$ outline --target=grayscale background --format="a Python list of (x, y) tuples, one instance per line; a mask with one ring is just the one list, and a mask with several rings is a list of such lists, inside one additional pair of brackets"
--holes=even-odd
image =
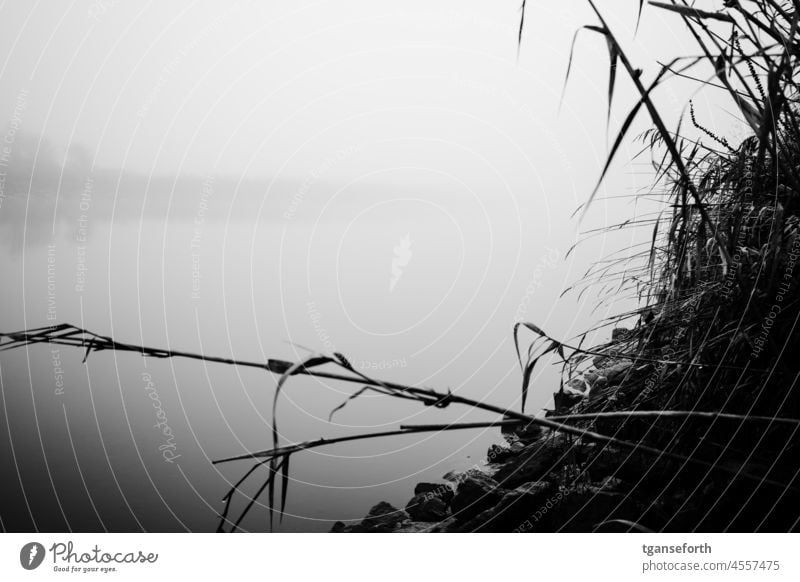
[[(530, 11), (518, 57), (519, 0), (182, 2), (78, 1), (4, 2), (0, 12), (0, 331), (10, 331), (68, 322), (125, 342), (252, 360), (302, 358), (308, 349), (343, 353), (365, 373), (388, 380), (443, 389), (509, 407), (519, 407), (521, 377), (510, 330), (516, 321), (532, 321), (557, 338), (569, 339), (631, 305), (628, 299), (597, 309), (592, 294), (562, 293), (605, 255), (649, 239), (651, 232), (630, 230), (594, 237), (567, 253), (588, 232), (648, 210), (625, 197), (652, 183), (648, 160), (615, 164), (586, 217), (571, 216), (595, 186), (619, 120), (613, 113), (606, 129), (608, 55), (602, 37), (579, 34), (569, 84), (561, 97), (573, 32), (593, 20), (583, 2), (541, 2)], [(269, 446), (275, 377), (260, 371), (185, 360), (145, 360), (131, 353), (92, 353), (41, 345), (0, 353), (1, 526), (8, 531), (214, 531), (222, 497), (244, 466), (211, 466), (211, 460)], [(404, 505), (414, 484), (479, 463), (500, 431), (489, 429), (349, 443), (295, 455), (286, 516), (276, 531), (327, 531), (335, 520), (357, 519), (380, 499)], [(361, 397), (328, 421), (328, 413), (358, 387), (294, 377), (288, 384), (279, 411), (282, 443), (394, 428), (403, 423), (491, 420), (490, 416), (455, 406), (440, 411), (377, 396)], [(654, 10), (645, 15), (637, 34), (634, 4), (614, 2), (603, 9), (633, 59), (652, 72), (658, 60), (691, 45), (675, 19)], [(533, 378), (529, 410), (545, 409), (557, 388), (558, 368), (546, 366)], [(670, 124), (677, 122), (692, 85), (675, 82), (657, 96)], [(694, 105), (709, 125), (729, 131), (735, 120), (714, 104), (699, 98)], [(264, 508), (249, 515), (244, 528), (264, 532), (268, 524)], [(619, 79), (615, 101), (631, 104), (636, 94), (627, 79)], [(632, 159), (642, 144), (631, 140), (618, 159)]]

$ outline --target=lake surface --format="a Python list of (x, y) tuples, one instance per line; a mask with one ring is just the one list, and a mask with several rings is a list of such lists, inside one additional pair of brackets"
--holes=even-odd
[[(388, 170), (377, 181), (355, 180), (349, 183), (236, 181), (205, 176), (153, 180), (100, 172), (66, 195), (9, 196), (3, 201), (4, 242), (0, 255), (3, 331), (69, 322), (125, 342), (259, 361), (272, 357), (295, 361), (311, 350), (342, 353), (368, 375), (412, 385), (434, 387), (518, 409), (520, 376), (510, 332), (515, 320), (532, 320), (557, 334), (575, 333), (588, 318), (575, 301), (557, 296), (577, 273), (576, 263), (563, 260), (574, 234), (541, 216), (524, 226), (523, 216), (537, 216), (532, 203), (508, 191), (490, 195), (472, 192), (443, 172)], [(226, 489), (250, 466), (246, 461), (212, 467), (211, 460), (270, 447), (272, 399), (276, 378), (262, 371), (194, 361), (145, 359), (130, 353), (93, 352), (84, 365), (82, 350), (42, 345), (2, 353), (3, 432), (13, 445), (3, 473), (12, 476), (3, 503), (3, 523), (8, 529), (81, 530), (214, 530)], [(497, 428), (357, 441), (294, 455), (286, 515), (278, 531), (327, 531), (335, 520), (360, 519), (378, 500), (404, 506), (418, 481), (440, 481), (443, 474), (480, 463), (489, 444), (501, 441)], [(278, 405), (282, 443), (395, 428), (402, 424), (489, 420), (493, 417), (464, 408), (431, 410), (410, 402), (367, 394), (328, 419), (329, 412), (360, 386), (293, 377)], [(544, 407), (558, 383), (555, 366), (544, 366), (533, 384), (530, 411)], [(268, 512), (261, 506), (242, 524), (247, 529), (266, 530)]]
[[(557, 338), (572, 338), (611, 314), (607, 305), (596, 310), (593, 295), (559, 295), (609, 252), (651, 240), (652, 226), (604, 234), (568, 255), (580, 231), (612, 225), (648, 210), (646, 202), (627, 197), (653, 181), (647, 159), (628, 165), (641, 145), (623, 144), (591, 211), (580, 223), (570, 215), (595, 187), (615, 131), (639, 96), (629, 83), (619, 82), (608, 119), (608, 56), (602, 39), (579, 41), (567, 91), (561, 96), (574, 31), (596, 18), (588, 5), (543, 5), (526, 21), (523, 47), (519, 48), (519, 1), (449, 3), (286, 3), (97, 3), (89, 8), (58, 3), (9, 6), (4, 12), (6, 54), (0, 97), (0, 291), (0, 331), (72, 323), (125, 342), (252, 360), (304, 358), (310, 350), (344, 353), (356, 367), (382, 379), (445, 390), (519, 409), (521, 376), (510, 331), (516, 321), (532, 321)], [(12, 530), (214, 531), (223, 496), (249, 464), (212, 465), (211, 460), (271, 447), (272, 396), (277, 378), (257, 370), (184, 360), (146, 360), (132, 353), (92, 352), (84, 365), (82, 350), (41, 345), (0, 353), (0, 469), (4, 478), (0, 526)], [(405, 505), (417, 483), (478, 464), (500, 430), (490, 429), (357, 441), (294, 455), (286, 517), (276, 530), (327, 531), (335, 520), (360, 519), (379, 500)], [(364, 395), (328, 420), (329, 413), (360, 386), (292, 377), (278, 406), (282, 443), (397, 428), (400, 424), (495, 420), (465, 408), (429, 409), (407, 401)], [(681, 36), (663, 37), (664, 21), (623, 9), (611, 25), (624, 36), (632, 63), (667, 62), (680, 44)], [(545, 408), (558, 384), (558, 368), (544, 362), (533, 378), (528, 410)], [(687, 81), (684, 96), (670, 83), (665, 123), (674, 128), (695, 85)], [(726, 135), (712, 101), (695, 99), (696, 114), (718, 133)], [(248, 530), (267, 530), (267, 512), (262, 506), (243, 524)], [(627, 132), (631, 138), (650, 126), (642, 115)]]

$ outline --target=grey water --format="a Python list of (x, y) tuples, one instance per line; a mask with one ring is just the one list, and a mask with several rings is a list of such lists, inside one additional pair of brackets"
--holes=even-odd
[[(512, 199), (483, 201), (433, 173), (424, 176), (430, 190), (423, 193), (404, 187), (400, 170), (383, 183), (318, 184), (302, 194), (283, 183), (264, 195), (263, 184), (202, 177), (178, 180), (170, 203), (120, 191), (116, 201), (106, 199), (111, 174), (102, 172), (60, 201), (53, 196), (7, 197), (3, 208), (8, 239), (1, 255), (4, 332), (67, 322), (125, 342), (254, 361), (305, 358), (308, 350), (344, 353), (358, 370), (383, 379), (446, 390), (510, 407), (519, 407), (520, 374), (511, 337), (511, 325), (519, 319), (568, 329), (573, 313), (557, 311), (559, 283), (568, 279), (564, 236), (520, 228)], [(5, 475), (18, 475), (18, 502), (3, 510), (6, 527), (89, 530), (213, 530), (226, 488), (250, 466), (247, 461), (211, 466), (214, 459), (270, 448), (272, 397), (277, 379), (265, 372), (197, 361), (145, 359), (134, 353), (96, 352), (84, 363), (81, 349), (41, 345), (2, 353), (3, 433), (12, 435)], [(351, 442), (293, 456), (287, 513), (278, 531), (324, 531), (336, 520), (358, 519), (380, 499), (403, 505), (417, 481), (440, 481), (443, 474), (480, 463), (488, 444), (501, 441), (497, 428)], [(360, 386), (293, 377), (279, 403), (278, 417), (282, 443), (388, 429), (407, 424), (492, 420), (492, 416), (465, 409), (428, 410), (417, 404), (368, 394), (352, 402), (328, 421), (329, 413)], [(556, 385), (551, 369), (537, 377), (530, 408), (542, 408)], [(267, 509), (260, 508), (242, 526), (257, 530), (267, 529)], [(146, 181), (130, 178), (133, 190)]]
[[(511, 333), (515, 321), (532, 321), (555, 337), (571, 339), (613, 312), (568, 289), (608, 252), (648, 240), (649, 233), (605, 235), (568, 252), (584, 233), (631, 215), (629, 200), (615, 201), (647, 183), (652, 174), (615, 171), (605, 181), (596, 210), (580, 221), (571, 215), (593, 189), (607, 151), (605, 53), (595, 48), (579, 55), (565, 100), (560, 98), (572, 32), (590, 16), (585, 9), (543, 7), (543, 17), (531, 20), (523, 51), (517, 59), (518, 2), (374, 3), (359, 1), (340, 3), (175, 3), (157, 8), (133, 3), (93, 2), (88, 12), (56, 2), (3, 9), (0, 121), (0, 332), (70, 323), (123, 342), (253, 361), (303, 359), (310, 352), (341, 352), (362, 372), (385, 380), (445, 390), (518, 410), (521, 376)], [(260, 370), (182, 359), (144, 359), (135, 353), (85, 352), (76, 348), (36, 345), (0, 353), (0, 438), (4, 495), (0, 499), (2, 528), (25, 531), (214, 531), (225, 493), (250, 466), (247, 461), (213, 466), (212, 460), (270, 448), (275, 377)], [(403, 506), (419, 481), (440, 481), (445, 473), (481, 464), (488, 445), (501, 441), (498, 428), (354, 441), (293, 455), (285, 516), (276, 531), (327, 531), (335, 520), (358, 520), (379, 500)], [(328, 417), (359, 385), (297, 377), (289, 380), (276, 410), (282, 443), (389, 430), (404, 424), (489, 421), (496, 418), (464, 407), (432, 408), (368, 393)], [(558, 383), (559, 368), (546, 361), (535, 373), (527, 408), (534, 413), (548, 406)], [(269, 528), (264, 497), (241, 526), (259, 532)], [(257, 472), (232, 507), (233, 516), (260, 485)], [(620, 83), (616, 99), (632, 101), (633, 89)], [(648, 38), (658, 21), (643, 21), (639, 35)], [(635, 19), (617, 15), (632, 33)]]

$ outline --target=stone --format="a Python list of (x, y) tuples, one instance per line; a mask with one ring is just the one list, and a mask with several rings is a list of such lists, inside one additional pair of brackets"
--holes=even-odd
[(448, 506), (454, 494), (453, 488), (449, 484), (443, 483), (432, 483), (420, 482), (415, 486), (414, 493), (415, 496), (426, 494), (430, 497), (433, 496), (440, 497)]
[(548, 482), (538, 481), (533, 482), (529, 482), (522, 485), (513, 490), (504, 496), (504, 501), (508, 498), (520, 497), (522, 496), (539, 495), (544, 491), (550, 488), (551, 486)]
[(564, 389), (569, 395), (579, 396), (583, 395), (589, 391), (592, 384), (597, 380), (597, 376), (595, 375), (593, 382), (589, 383), (585, 376), (571, 379), (565, 383)]
[(612, 330), (611, 338), (614, 342), (627, 340), (631, 333), (631, 330), (626, 328), (616, 328)]
[(524, 446), (516, 440), (511, 446), (505, 447), (495, 444), (491, 445), (487, 452), (487, 463), (500, 463), (519, 454), (524, 447)]
[(618, 362), (602, 369), (601, 373), (606, 379), (608, 383), (612, 384), (622, 380), (632, 365), (632, 361), (618, 361)]
[(463, 472), (450, 471), (443, 476), (443, 479), (451, 483), (452, 483), (453, 487), (457, 487), (459, 483), (468, 478), (469, 476), (474, 475), (479, 478), (487, 473), (475, 468), (470, 468)]
[(404, 524), (392, 533), (432, 533), (433, 527), (438, 524), (426, 522), (418, 522), (415, 521)]
[(615, 519), (622, 519), (631, 520), (632, 516), (641, 515), (641, 509), (635, 508), (630, 496), (590, 487), (581, 492), (572, 492), (564, 497), (551, 509), (545, 514), (540, 523), (542, 531), (579, 532), (590, 532), (595, 530), (599, 524)]
[(623, 483), (621, 479), (613, 476), (609, 476), (603, 479), (599, 487), (600, 490), (613, 491), (620, 490)]
[(553, 393), (553, 397), (556, 414), (566, 412), (573, 406), (582, 400), (584, 397), (583, 393), (577, 393), (564, 391)]
[(598, 355), (593, 357), (592, 361), (595, 368), (599, 369), (608, 364), (613, 362), (613, 358), (603, 355)]
[(460, 521), (466, 521), (500, 501), (505, 493), (495, 480), (485, 474), (478, 471), (469, 471), (459, 483), (454, 497), (451, 502), (451, 509), (454, 516)]
[(436, 491), (439, 487), (448, 485), (444, 484), (432, 483), (424, 482), (420, 482), (415, 485), (414, 491), (414, 495)]
[(463, 523), (455, 527), (453, 531), (460, 533), (479, 533), (491, 531), (492, 521), (496, 513), (496, 507), (490, 507)]
[(530, 446), (526, 453), (508, 461), (500, 467), (493, 477), (498, 483), (507, 488), (514, 488), (526, 482), (543, 480), (549, 473), (558, 469), (562, 463), (563, 452), (560, 447), (544, 444)]
[(382, 501), (371, 508), (368, 514), (362, 521), (360, 525), (367, 531), (374, 532), (389, 532), (395, 530), (399, 524), (408, 521), (409, 517), (406, 512), (398, 509), (386, 502)]
[(584, 380), (588, 383), (590, 387), (594, 385), (594, 383), (598, 380), (600, 376), (596, 369), (587, 371), (582, 375)]
[(448, 517), (448, 503), (441, 497), (436, 495), (434, 491), (416, 495), (409, 501), (405, 508), (406, 513), (410, 516), (412, 520), (419, 522), (438, 522)]
[(402, 525), (399, 529), (395, 530), (395, 533), (440, 533), (457, 531), (458, 527), (457, 520), (452, 517), (440, 522), (429, 523), (425, 522), (410, 522)]
[[(501, 426), (501, 434), (505, 437), (507, 441), (512, 440), (512, 441), (519, 440), (525, 442), (529, 442), (540, 437), (543, 431), (541, 427), (533, 423), (521, 424), (510, 424)], [(514, 420), (513, 418), (505, 417), (505, 420)]]
[(465, 523), (459, 528), (459, 532), (506, 532), (516, 530), (525, 522), (526, 517), (544, 505), (553, 489), (551, 483), (535, 481), (523, 484), (512, 491), (506, 493), (497, 504), (483, 511)]
[(447, 519), (434, 525), (430, 531), (432, 533), (452, 532), (456, 530), (458, 522), (456, 518), (451, 516)]

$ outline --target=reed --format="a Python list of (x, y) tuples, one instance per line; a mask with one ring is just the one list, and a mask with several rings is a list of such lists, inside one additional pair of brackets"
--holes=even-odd
[[(315, 354), (296, 363), (276, 359), (254, 362), (128, 344), (69, 325), (0, 334), (0, 351), (40, 343), (52, 343), (85, 349), (85, 356), (104, 350), (126, 351), (157, 358), (184, 358), (263, 369), (279, 377), (274, 392), (271, 447), (214, 461), (252, 463), (223, 498), (218, 531), (236, 531), (264, 493), (271, 527), (274, 512), (283, 515), (290, 478), (290, 458), (306, 450), (342, 442), (418, 433), (530, 424), (574, 437), (577, 442), (596, 442), (615, 454), (648, 457), (651, 475), (661, 479), (677, 467), (694, 466), (712, 474), (722, 473), (774, 488), (779, 499), (796, 492), (797, 465), (785, 462), (785, 452), (798, 445), (800, 406), (796, 384), (800, 369), (790, 358), (798, 351), (800, 252), (798, 204), (800, 187), (800, 132), (796, 75), (800, 53), (799, 2), (774, 0), (726, 1), (719, 11), (698, 10), (683, 1), (640, 3), (639, 10), (670, 11), (694, 37), (699, 55), (675, 57), (646, 82), (592, 0), (587, 0), (598, 21), (580, 29), (601, 35), (609, 52), (608, 119), (613, 106), (618, 73), (622, 71), (637, 89), (638, 99), (628, 108), (594, 188), (577, 212), (588, 213), (602, 182), (638, 116), (647, 114), (653, 127), (639, 137), (657, 175), (651, 190), (640, 195), (661, 205), (656, 214), (622, 222), (608, 228), (652, 228), (650, 243), (629, 254), (613, 254), (593, 267), (572, 291), (600, 288), (600, 304), (627, 292), (637, 299), (639, 307), (603, 321), (601, 325), (620, 330), (607, 344), (583, 348), (590, 330), (570, 342), (553, 338), (533, 322), (516, 323), (512, 335), (521, 367), (521, 411), (470, 399), (455, 393), (403, 385), (367, 376), (354, 368), (342, 354)], [(278, 427), (280, 396), (288, 380), (303, 374), (360, 386), (331, 415), (366, 392), (415, 401), (427, 407), (470, 406), (494, 415), (495, 419), (484, 423), (402, 426), (395, 430), (282, 444)], [(699, 89), (724, 93), (750, 130), (739, 144), (707, 127), (688, 103), (689, 121), (670, 131), (657, 107), (657, 89), (674, 78), (692, 79)], [(562, 381), (554, 397), (555, 408), (542, 418), (524, 413), (534, 371), (544, 357), (556, 358), (562, 367)], [(612, 381), (600, 382), (602, 374), (619, 363), (624, 370)], [(261, 480), (254, 497), (245, 495), (241, 489), (249, 479)], [(650, 531), (637, 519), (612, 521), (640, 531)], [(518, 42), (523, 42), (527, 4), (522, 2)], [(235, 496), (244, 496), (244, 507), (233, 517), (232, 504)], [(571, 69), (577, 32), (566, 71), (565, 90)], [(727, 488), (723, 488), (714, 504), (724, 501)], [(613, 294), (603, 295), (604, 286), (614, 289)], [(525, 346), (522, 334), (532, 337)]]

